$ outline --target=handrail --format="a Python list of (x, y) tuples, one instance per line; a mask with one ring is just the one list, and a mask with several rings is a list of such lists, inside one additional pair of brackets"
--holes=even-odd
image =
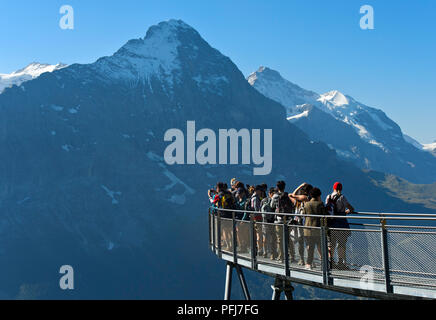
[[(249, 210), (229, 209), (218, 208), (211, 206), (210, 208), (214, 210), (218, 210), (224, 212), (254, 213), (259, 214), (259, 213), (267, 215), (291, 216), (323, 218), (332, 219), (342, 218), (357, 219), (361, 219), (378, 220), (382, 219), (389, 220), (405, 220), (436, 221), (436, 214), (416, 214), (416, 217), (411, 214), (413, 216), (408, 216), (408, 214), (401, 214), (399, 217), (394, 215), (400, 215), (400, 214), (393, 214), (394, 216), (390, 216), (384, 213), (373, 213), (369, 216), (362, 216), (361, 214), (369, 214), (371, 213), (356, 212), (352, 212), (346, 215), (311, 215), (295, 213), (287, 213), (265, 212)], [(373, 216), (377, 214), (378, 216)]]
[(357, 214), (377, 215), (381, 215), (383, 216), (387, 215), (398, 216), (410, 216), (415, 217), (413, 216), (421, 217), (419, 216), (426, 217), (436, 217), (436, 214), (422, 213), (381, 213), (383, 212), (378, 213), (374, 212), (369, 212), (362, 211), (358, 212), (354, 212)]

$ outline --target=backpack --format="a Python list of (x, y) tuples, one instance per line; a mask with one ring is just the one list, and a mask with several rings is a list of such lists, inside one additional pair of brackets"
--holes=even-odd
[[(345, 215), (345, 213), (342, 213), (338, 212), (337, 207), (337, 201), (341, 198), (342, 194), (335, 194), (334, 196), (330, 196), (328, 200), (326, 205), (326, 209), (329, 215), (339, 215), (337, 216)], [(346, 218), (336, 218), (334, 219), (328, 219), (328, 227), (333, 228), (341, 228), (347, 229), (351, 228)], [(350, 232), (346, 233), (343, 233), (343, 237), (344, 236), (348, 237), (350, 234)]]
[(329, 215), (335, 215), (338, 213), (337, 210), (337, 203), (338, 199), (343, 195), (341, 194), (335, 194), (334, 196), (330, 196), (328, 202), (327, 200), (326, 208)]
[[(262, 200), (261, 207), (261, 212), (268, 213), (272, 213), (273, 211), (270, 204), (271, 199), (267, 198), (266, 198)], [(274, 214), (262, 214), (264, 222), (271, 223), (275, 222), (274, 221)]]
[[(219, 207), (222, 209), (235, 209), (236, 205), (235, 206), (235, 201), (233, 196), (230, 192), (226, 191), (221, 195), (219, 202)], [(232, 212), (228, 211), (220, 211), (221, 217), (226, 218), (232, 218), (233, 216)]]
[(220, 207), (224, 209), (235, 209), (235, 200), (233, 196), (230, 192), (224, 192), (222, 196), (221, 195), (220, 204), (221, 205)]
[[(255, 193), (250, 200), (250, 206), (252, 211), (255, 211), (253, 214), (255, 216), (253, 217), (255, 221), (262, 222), (262, 216), (260, 212), (260, 211), (256, 211), (256, 209), (251, 204), (251, 203), (255, 197), (256, 199), (257, 197), (257, 201), (262, 201), (256, 195)], [(261, 208), (259, 209), (261, 210)]]

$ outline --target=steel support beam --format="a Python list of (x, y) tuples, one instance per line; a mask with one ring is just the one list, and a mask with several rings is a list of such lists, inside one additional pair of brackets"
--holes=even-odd
[(241, 267), (238, 265), (231, 262), (227, 262), (226, 267), (226, 276), (225, 287), (224, 300), (230, 300), (231, 298), (232, 280), (233, 273), (233, 269), (235, 269), (237, 273), (245, 299), (247, 300), (251, 300), (251, 298), (245, 278)]
[(226, 269), (226, 276), (225, 289), (224, 300), (230, 300), (231, 295), (232, 279), (233, 264), (229, 262), (227, 262)]
[(242, 269), (239, 265), (236, 265), (235, 268), (237, 272), (242, 289), (246, 300), (251, 300), (250, 294), (248, 288), (244, 275)]

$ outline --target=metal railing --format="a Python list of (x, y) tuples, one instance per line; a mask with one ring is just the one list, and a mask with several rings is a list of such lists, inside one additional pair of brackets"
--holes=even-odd
[[(278, 222), (271, 219), (278, 214), (262, 212), (264, 218), (256, 221), (255, 217), (259, 217), (259, 212), (210, 208), (209, 215), (210, 247), (220, 258), (224, 255), (232, 257), (233, 264), (240, 264), (254, 270), (267, 270), (264, 266), (270, 266), (270, 270), (281, 270), (281, 274), (288, 277), (293, 273), (303, 272), (311, 275), (313, 279), (318, 278), (323, 285), (330, 286), (350, 280), (358, 281), (361, 288), (383, 292), (387, 294), (396, 294), (394, 287), (413, 288), (413, 290), (400, 291), (414, 296), (415, 289), (436, 290), (436, 214), (374, 213), (370, 212), (354, 213), (344, 216), (305, 215), (289, 213), (280, 213), (282, 221)], [(345, 218), (349, 223), (349, 228), (334, 227), (333, 220)], [(296, 222), (296, 216), (299, 220), (316, 219), (309, 226)], [(249, 219), (241, 220), (244, 213)], [(271, 217), (267, 223), (265, 217)]]

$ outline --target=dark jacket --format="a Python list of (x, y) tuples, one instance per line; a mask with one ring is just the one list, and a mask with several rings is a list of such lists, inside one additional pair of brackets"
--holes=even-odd
[[(314, 199), (312, 199), (304, 204), (304, 215), (326, 215), (327, 213), (326, 209), (322, 201), (318, 201)], [(314, 217), (306, 216), (304, 226), (311, 227), (320, 227), (320, 217)], [(320, 236), (320, 232), (319, 229), (305, 228), (304, 231), (304, 236), (309, 237)]]

